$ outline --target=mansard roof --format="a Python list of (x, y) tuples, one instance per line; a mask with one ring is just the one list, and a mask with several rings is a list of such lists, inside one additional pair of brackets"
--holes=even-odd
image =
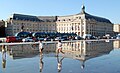
[(98, 22), (102, 22), (111, 23), (109, 19), (104, 18), (92, 15), (85, 12), (83, 13), (79, 13), (76, 15), (80, 15), (84, 14), (86, 19), (89, 20), (89, 19), (92, 20), (92, 19), (98, 21)]
[(85, 13), (85, 18), (88, 19), (93, 19), (97, 21), (102, 22), (111, 23), (110, 20), (109, 20), (105, 18), (94, 16), (87, 13)]
[(80, 15), (85, 14), (85, 18), (88, 19), (93, 19), (99, 22), (102, 22), (111, 23), (110, 20), (109, 20), (105, 18), (94, 16), (89, 14), (85, 12), (85, 6), (83, 5), (82, 4), (81, 13), (78, 14), (82, 14)]
[(13, 18), (12, 16), (13, 20), (21, 20), (28, 21), (32, 21), (45, 22), (45, 21), (48, 22), (52, 22), (56, 20), (56, 16), (33, 16), (29, 15), (17, 14), (13, 14)]
[[(50, 17), (46, 16), (33, 16), (29, 15), (17, 14), (13, 14), (13, 18), (12, 16), (13, 20), (18, 20), (31, 21), (36, 21), (41, 22), (48, 21), (46, 22), (50, 21), (49, 22), (57, 20), (56, 19), (56, 17), (54, 16), (48, 16)], [(76, 15), (80, 15), (84, 14), (86, 19), (89, 20), (89, 19), (92, 20), (92, 19), (98, 21), (98, 22), (102, 22), (111, 23), (110, 20), (109, 20), (105, 18), (94, 16), (89, 14), (84, 11)]]
[(34, 21), (42, 21), (39, 19), (35, 16), (26, 15), (20, 14), (13, 14), (13, 19), (16, 20), (21, 20)]

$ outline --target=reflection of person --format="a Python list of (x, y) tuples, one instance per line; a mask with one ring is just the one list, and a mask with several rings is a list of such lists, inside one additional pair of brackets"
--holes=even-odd
[(62, 44), (60, 39), (58, 43), (57, 51), (56, 52), (58, 57), (59, 52), (63, 53), (64, 55), (64, 52), (62, 50)]
[(64, 58), (63, 56), (59, 61), (59, 56), (57, 56), (57, 61), (58, 63), (57, 68), (59, 73), (62, 69), (62, 61)]
[(2, 45), (2, 67), (5, 68), (6, 66), (6, 52), (5, 45)]
[(42, 52), (44, 48), (43, 49), (43, 45), (42, 41), (39, 41), (39, 50), (41, 55), (42, 53)]
[(42, 60), (43, 60), (43, 55), (40, 54), (40, 72), (42, 72), (44, 63)]
[(82, 61), (81, 64), (81, 69), (84, 69), (85, 65), (84, 66), (85, 61)]

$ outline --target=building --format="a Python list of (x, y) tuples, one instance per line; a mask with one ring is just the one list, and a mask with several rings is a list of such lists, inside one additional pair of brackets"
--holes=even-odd
[(25, 31), (34, 32), (51, 32), (68, 33), (75, 33), (80, 36), (84, 36), (86, 34), (92, 34), (94, 36), (103, 36), (107, 34), (108, 34), (112, 35), (113, 33), (113, 24), (108, 19), (95, 16), (89, 14), (85, 12), (85, 7), (83, 4), (81, 12), (77, 14), (64, 16), (33, 16), (18, 14), (14, 14), (7, 20), (7, 24), (6, 24), (7, 26), (6, 31), (7, 35), (14, 35), (16, 33), (21, 31), (21, 30)]
[(12, 36), (16, 34), (16, 33), (21, 31), (32, 32), (56, 32), (56, 24), (55, 20), (56, 22), (56, 17), (54, 16), (37, 16), (39, 17), (35, 16), (26, 15), (18, 14), (12, 14), (8, 19), (6, 22), (6, 27), (7, 25), (6, 32), (7, 37), (8, 36)]
[(0, 37), (5, 37), (5, 21), (4, 20), (0, 20)]
[(85, 12), (85, 6), (82, 6), (82, 9), (80, 13), (73, 15), (65, 16), (61, 16), (57, 17), (57, 22), (56, 20), (57, 26), (57, 30), (58, 32), (67, 33), (75, 33), (80, 36), (82, 36), (86, 34), (91, 34), (95, 36), (103, 36), (107, 34), (111, 34), (112, 36), (113, 32), (113, 24), (108, 19), (95, 16), (89, 14)]
[(115, 35), (120, 33), (120, 24), (114, 24), (113, 26), (113, 30)]

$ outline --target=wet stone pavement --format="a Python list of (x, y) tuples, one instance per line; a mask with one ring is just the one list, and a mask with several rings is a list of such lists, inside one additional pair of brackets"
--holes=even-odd
[(64, 53), (64, 54), (60, 52), (58, 53), (56, 53), (58, 44), (56, 43), (44, 43), (43, 45), (44, 49), (42, 54), (39, 53), (39, 45), (35, 44), (34, 45), (30, 44), (20, 45), (15, 45), (9, 46), (11, 45), (5, 46), (0, 46), (0, 73), (120, 73), (120, 56), (119, 58), (120, 52), (120, 41), (108, 41), (110, 42), (102, 41), (75, 41), (73, 42), (69, 41), (71, 42), (66, 42), (62, 43), (62, 50)]

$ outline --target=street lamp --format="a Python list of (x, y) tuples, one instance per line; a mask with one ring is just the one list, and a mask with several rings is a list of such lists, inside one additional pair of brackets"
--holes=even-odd
[(21, 31), (23, 31), (24, 27), (22, 22)]

